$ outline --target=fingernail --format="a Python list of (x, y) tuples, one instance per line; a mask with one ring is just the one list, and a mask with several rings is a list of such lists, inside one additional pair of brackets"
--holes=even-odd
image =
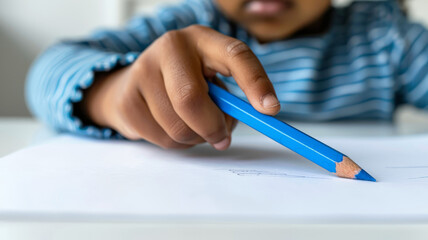
[(230, 139), (231, 138), (227, 137), (225, 138), (219, 142), (218, 142), (214, 144), (212, 144), (213, 147), (218, 150), (223, 151), (221, 150), (226, 150), (228, 147), (230, 143)]
[(269, 93), (262, 97), (262, 101), (261, 102), (263, 107), (266, 108), (272, 108), (278, 106), (280, 104), (278, 100), (272, 93)]

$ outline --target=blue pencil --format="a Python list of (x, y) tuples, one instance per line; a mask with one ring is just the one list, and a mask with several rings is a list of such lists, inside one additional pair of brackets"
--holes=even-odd
[(354, 162), (350, 158), (334, 149), (289, 125), (271, 116), (263, 114), (254, 109), (250, 104), (229, 93), (225, 90), (211, 82), (207, 81), (209, 88), (209, 94), (212, 99), (221, 110), (232, 117), (244, 123), (274, 140), (327, 170), (341, 177), (362, 180), (377, 181)]

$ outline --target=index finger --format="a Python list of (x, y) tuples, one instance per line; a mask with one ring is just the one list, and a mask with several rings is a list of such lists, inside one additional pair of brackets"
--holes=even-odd
[(199, 31), (193, 31), (197, 35), (192, 39), (197, 39), (198, 52), (202, 60), (207, 71), (214, 71), (226, 76), (232, 76), (243, 91), (254, 108), (260, 112), (265, 114), (274, 115), (278, 113), (280, 109), (280, 104), (278, 100), (272, 84), (259, 60), (247, 45), (241, 41), (231, 37), (226, 36), (212, 29), (200, 26), (195, 27), (200, 28)]

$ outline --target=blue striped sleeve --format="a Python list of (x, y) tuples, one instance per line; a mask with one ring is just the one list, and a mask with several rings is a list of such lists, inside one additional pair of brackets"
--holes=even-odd
[(179, 5), (160, 8), (153, 17), (137, 17), (131, 20), (125, 29), (119, 30), (102, 30), (96, 32), (86, 39), (78, 41), (64, 41), (51, 47), (41, 54), (31, 67), (27, 77), (26, 90), (26, 98), (28, 107), (33, 114), (49, 126), (59, 131), (64, 131), (101, 138), (121, 137), (111, 129), (83, 124), (81, 116), (77, 116), (74, 110), (76, 104), (82, 100), (83, 90), (91, 86), (96, 72), (107, 72), (120, 67), (132, 64), (139, 54), (156, 39), (167, 31), (182, 28), (193, 24), (212, 25), (214, 8), (210, 1), (189, 0)]

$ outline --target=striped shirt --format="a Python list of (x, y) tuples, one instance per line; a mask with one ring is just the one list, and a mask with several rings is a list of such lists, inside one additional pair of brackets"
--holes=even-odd
[[(410, 22), (401, 12), (397, 3), (392, 0), (380, 2), (354, 2), (350, 6), (332, 9), (331, 23), (327, 32), (309, 37), (301, 37), (264, 44), (261, 44), (243, 28), (227, 20), (210, 0), (188, 0), (178, 5), (161, 7), (155, 16), (136, 17), (122, 30), (99, 30), (86, 39), (78, 41), (64, 41), (49, 48), (35, 61), (28, 75), (26, 90), (27, 101), (30, 109), (37, 117), (57, 130), (67, 131), (90, 136), (107, 138), (120, 136), (111, 129), (82, 124), (81, 119), (73, 113), (74, 104), (82, 99), (82, 90), (87, 88), (92, 84), (95, 72), (107, 72), (114, 68), (131, 64), (154, 40), (169, 30), (178, 29), (194, 24), (199, 24), (208, 26), (226, 35), (234, 37), (246, 43), (260, 60), (273, 84), (281, 104), (281, 111), (277, 117), (298, 120), (314, 120), (319, 121), (345, 119), (380, 119), (391, 120), (395, 109), (402, 104), (410, 104), (423, 109), (428, 109), (428, 31), (420, 25)], [(232, 77), (219, 76), (233, 94), (245, 99), (245, 96)]]

